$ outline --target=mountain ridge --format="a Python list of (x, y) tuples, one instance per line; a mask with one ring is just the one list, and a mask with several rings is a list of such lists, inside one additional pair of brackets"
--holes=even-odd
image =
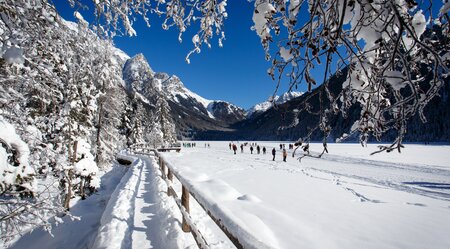
[[(317, 88), (311, 92), (287, 92), (280, 96), (271, 97), (267, 101), (256, 104), (246, 111), (242, 108), (228, 102), (220, 100), (210, 100), (201, 96), (187, 88), (179, 77), (162, 72), (154, 72), (142, 54), (138, 54), (127, 61), (124, 66), (124, 79), (130, 78), (130, 75), (139, 75), (142, 79), (138, 82), (131, 80), (128, 89), (133, 88), (140, 94), (142, 99), (151, 95), (155, 89), (163, 93), (167, 100), (172, 111), (172, 116), (176, 126), (178, 139), (217, 140), (295, 140), (304, 136), (309, 133), (308, 129), (317, 123), (317, 117), (305, 113), (301, 115), (297, 113), (299, 107), (306, 98), (322, 88)], [(406, 141), (450, 141), (450, 136), (440, 136), (434, 131), (438, 130), (444, 133), (449, 130), (450, 125), (438, 117), (442, 115), (430, 115), (429, 119), (435, 121), (431, 124), (422, 124), (418, 118), (414, 118), (408, 126), (410, 131), (405, 136)], [(337, 115), (330, 120), (330, 125), (334, 127), (330, 136), (330, 141), (334, 141), (343, 134), (348, 132), (359, 114), (359, 107), (352, 107), (347, 118)], [(442, 98), (436, 98), (431, 105), (436, 105), (444, 117), (450, 117), (450, 113), (448, 105), (448, 82), (441, 94)], [(346, 69), (334, 75), (329, 80), (332, 91), (337, 94), (341, 89), (346, 77)], [(316, 140), (322, 140), (322, 134), (317, 131), (312, 134), (311, 139)], [(314, 97), (310, 100), (312, 106), (316, 106), (319, 100)], [(387, 133), (382, 140), (388, 140), (392, 138), (393, 134)], [(428, 108), (430, 113), (440, 112)], [(350, 140), (356, 140), (356, 134)], [(431, 129), (426, 127), (435, 127)]]
[(276, 95), (275, 97), (272, 96), (268, 98), (265, 102), (263, 102), (256, 104), (247, 110), (247, 117), (250, 117), (259, 113), (259, 114), (264, 112), (273, 107), (274, 105), (278, 105), (283, 104), (295, 98), (299, 97), (304, 94), (304, 92), (300, 92), (292, 91), (290, 92), (286, 92), (284, 93), (280, 96)]

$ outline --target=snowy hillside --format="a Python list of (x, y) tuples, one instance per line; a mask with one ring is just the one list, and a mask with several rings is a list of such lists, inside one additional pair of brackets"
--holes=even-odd
[(257, 104), (250, 108), (247, 112), (247, 117), (250, 117), (256, 114), (262, 113), (273, 107), (273, 104), (279, 105), (287, 102), (302, 95), (303, 93), (304, 92), (300, 92), (290, 91), (292, 92), (287, 92), (280, 96), (270, 97), (267, 101)]
[(111, 169), (116, 153), (135, 141), (132, 136), (137, 112), (127, 111), (133, 109), (132, 100), (125, 90), (122, 74), (123, 65), (129, 57), (122, 51), (114, 47), (110, 40), (101, 39), (94, 33), (80, 13), (75, 11), (76, 23), (62, 20), (52, 5), (47, 2), (11, 1), (0, 4), (6, 11), (4, 17), (0, 21), (0, 39), (3, 45), (0, 55), (2, 60), (0, 73), (3, 80), (0, 89), (0, 157), (2, 161), (0, 183), (0, 248), (34, 227), (43, 226), (48, 230), (52, 228), (51, 218), (55, 217), (70, 216), (68, 210), (79, 200), (86, 199), (93, 195), (102, 183), (98, 177)]

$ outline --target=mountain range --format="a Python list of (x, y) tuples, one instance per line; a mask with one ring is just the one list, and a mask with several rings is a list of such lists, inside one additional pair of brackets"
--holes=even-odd
[(196, 138), (209, 131), (231, 132), (230, 133), (236, 132), (232, 125), (236, 123), (241, 122), (249, 118), (257, 116), (271, 108), (273, 104), (278, 105), (282, 104), (294, 98), (301, 96), (301, 92), (292, 92), (286, 93), (281, 96), (276, 96), (254, 106), (247, 111), (240, 107), (226, 101), (218, 100), (210, 100), (198, 95), (185, 87), (179, 77), (162, 72), (154, 72), (142, 53), (126, 60), (123, 70), (123, 76), (126, 90), (133, 93), (144, 103), (152, 103), (156, 92), (161, 92), (168, 102), (171, 109), (172, 118), (175, 123), (178, 138), (183, 139)]
[[(257, 104), (246, 110), (226, 101), (218, 100), (209, 100), (189, 90), (177, 76), (153, 71), (143, 55), (139, 54), (128, 60), (125, 64), (123, 72), (127, 90), (136, 92), (144, 99), (151, 99), (155, 91), (161, 91), (170, 105), (172, 117), (175, 123), (178, 139), (210, 140), (295, 140), (305, 136), (316, 122), (318, 117), (307, 113), (299, 113), (298, 109), (307, 97), (313, 106), (319, 102), (316, 91), (321, 91), (321, 86), (309, 93), (295, 92), (287, 92), (280, 96), (270, 97), (267, 101)], [(450, 141), (450, 134), (446, 131), (450, 130), (450, 118), (449, 86), (448, 81), (441, 93), (442, 97), (433, 99), (425, 111), (430, 122), (423, 124), (417, 116), (408, 125), (409, 132), (405, 136), (405, 141), (417, 142), (422, 141), (439, 141), (443, 142)], [(358, 117), (360, 110), (357, 106), (350, 109), (346, 119), (341, 116), (334, 116), (330, 122), (333, 128), (329, 140), (333, 141), (344, 133), (349, 131), (351, 126)], [(346, 77), (346, 69), (330, 78), (331, 91), (338, 93), (341, 89)], [(315, 140), (321, 140), (323, 135), (319, 132), (313, 132), (311, 138)], [(386, 134), (382, 139), (387, 140), (395, 139), (395, 134)], [(130, 75), (138, 75), (141, 80), (131, 79)]]

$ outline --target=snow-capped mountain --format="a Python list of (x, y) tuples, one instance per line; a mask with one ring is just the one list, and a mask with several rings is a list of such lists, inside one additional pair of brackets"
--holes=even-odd
[(208, 112), (212, 114), (215, 118), (219, 119), (231, 124), (242, 120), (245, 119), (246, 113), (243, 109), (232, 104), (228, 102), (218, 100), (220, 101), (213, 101), (208, 104)]
[(207, 106), (211, 101), (204, 98), (186, 88), (180, 79), (175, 75), (169, 75), (166, 73), (156, 73), (154, 77), (156, 85), (164, 92), (167, 99), (175, 104), (181, 105), (187, 107), (191, 107), (193, 111), (200, 113), (214, 119), (215, 118), (212, 114), (208, 112)]
[(274, 104), (279, 105), (287, 102), (295, 98), (300, 97), (303, 93), (304, 92), (300, 92), (290, 91), (292, 92), (287, 92), (280, 96), (270, 97), (267, 101), (257, 104), (250, 108), (247, 112), (247, 117), (250, 117), (256, 114), (260, 114), (266, 111), (271, 108)]
[(179, 77), (162, 72), (154, 72), (143, 55), (139, 54), (125, 62), (123, 72), (123, 76), (126, 83), (126, 89), (135, 93), (138, 98), (147, 103), (152, 103), (156, 93), (162, 93), (170, 105), (172, 116), (176, 124), (179, 136), (184, 137), (188, 136), (197, 130), (226, 130), (230, 124), (243, 120), (245, 117), (245, 110), (230, 103), (219, 100), (208, 100), (186, 88)]
[(154, 76), (163, 91), (169, 99), (175, 103), (181, 104), (184, 106), (192, 106), (194, 110), (207, 115), (211, 118), (230, 123), (242, 120), (245, 116), (245, 111), (241, 108), (234, 105), (228, 102), (219, 100), (208, 100), (193, 92), (186, 88), (180, 79), (174, 75), (169, 76), (167, 73), (156, 73)]

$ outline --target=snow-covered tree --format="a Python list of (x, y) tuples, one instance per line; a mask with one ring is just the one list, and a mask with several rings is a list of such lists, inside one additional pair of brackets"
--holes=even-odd
[(96, 130), (96, 161), (99, 166), (103, 168), (108, 167), (112, 160), (117, 149), (124, 147), (126, 143), (122, 141), (123, 136), (119, 128), (122, 122), (121, 118), (125, 112), (126, 105), (125, 104), (127, 97), (126, 93), (122, 86), (122, 70), (123, 62), (116, 59), (114, 55), (114, 48), (110, 40), (99, 40), (100, 46), (93, 47), (98, 55), (93, 62), (93, 70), (97, 73), (94, 79), (94, 83), (99, 91), (97, 97), (97, 115), (95, 124)]
[[(171, 116), (170, 112), (170, 108), (168, 103), (164, 96), (161, 93), (157, 95), (156, 109), (155, 118), (157, 120), (153, 121), (158, 124), (154, 126), (160, 129), (162, 136), (162, 140), (163, 144), (162, 145), (166, 147), (169, 147), (177, 141), (174, 122)], [(155, 136), (159, 136), (157, 131), (154, 128)]]
[(164, 135), (161, 129), (160, 122), (155, 122), (154, 121), (153, 126), (149, 134), (147, 139), (149, 144), (154, 148), (162, 147), (164, 143), (163, 137)]
[(97, 164), (94, 157), (91, 153), (91, 148), (90, 144), (83, 140), (79, 140), (81, 141), (77, 141), (77, 149), (76, 153), (75, 158), (76, 163), (74, 164), (73, 171), (75, 181), (71, 184), (75, 185), (74, 190), (82, 197), (80, 198), (85, 199), (86, 195), (86, 188), (91, 192), (93, 192), (100, 187), (100, 179), (97, 177), (98, 173), (98, 169)]
[(50, 231), (51, 225), (47, 218), (53, 215), (65, 213), (58, 201), (58, 196), (51, 192), (46, 184), (42, 184), (40, 189), (37, 184), (38, 173), (35, 168), (31, 163), (30, 152), (28, 145), (17, 132), (15, 128), (0, 115), (0, 174), (2, 177), (0, 179), (0, 240), (7, 242), (24, 231), (39, 225)]
[[(4, 184), (0, 192), (1, 212), (1, 240), (9, 240), (29, 229), (42, 225), (48, 229), (52, 228), (47, 218), (65, 212), (62, 205), (65, 198), (67, 207), (72, 195), (65, 195), (70, 191), (76, 195), (84, 196), (100, 185), (96, 175), (98, 170), (94, 159), (98, 155), (98, 162), (111, 161), (116, 150), (120, 149), (122, 139), (118, 129), (122, 108), (123, 100), (127, 98), (121, 83), (121, 68), (123, 61), (116, 54), (111, 42), (102, 40), (91, 31), (81, 16), (77, 15), (79, 25), (64, 21), (57, 14), (54, 7), (45, 0), (27, 1), (28, 0), (2, 1), (0, 23), (0, 115), (15, 127), (17, 133), (29, 148), (28, 165), (35, 169), (32, 177), (12, 177), (18, 181), (15, 185)], [(38, 189), (32, 191), (22, 189), (31, 180), (39, 182)], [(81, 155), (79, 144), (89, 144), (89, 150)], [(8, 149), (2, 149), (2, 154), (6, 154), (9, 161), (12, 157)], [(8, 172), (21, 167), (7, 168)], [(21, 194), (11, 195), (14, 191)], [(105, 96), (107, 90), (111, 95)]]
[(16, 132), (15, 128), (0, 115), (0, 142), (2, 146), (0, 148), (0, 174), (2, 177), (0, 181), (0, 195), (27, 196), (33, 196), (36, 189), (36, 185), (35, 178), (36, 172), (33, 166), (29, 164), (29, 156), (30, 152), (28, 146), (20, 137)]
[(132, 110), (130, 118), (129, 116), (131, 127), (130, 133), (128, 144), (129, 146), (133, 144), (141, 144), (146, 142), (145, 139), (146, 128), (144, 124), (144, 108), (142, 103), (136, 99), (135, 95), (132, 101), (132, 105), (133, 109)]

